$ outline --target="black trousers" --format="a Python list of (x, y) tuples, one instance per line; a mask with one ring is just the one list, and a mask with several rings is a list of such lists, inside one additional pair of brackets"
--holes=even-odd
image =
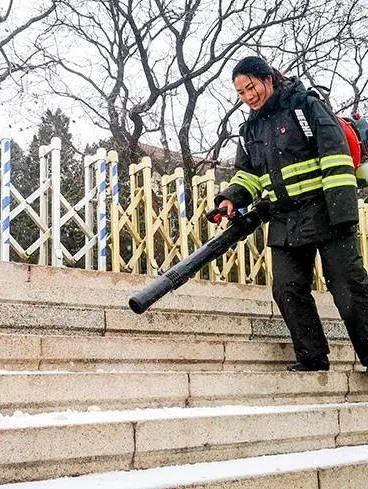
[(311, 291), (314, 260), (318, 249), (320, 254), (327, 287), (333, 296), (334, 301), (344, 322), (355, 350), (362, 364), (368, 367), (368, 277), (363, 265), (362, 259), (358, 251), (356, 236), (353, 234), (322, 243), (308, 245), (296, 248), (286, 247), (272, 247), (273, 269), (273, 296), (290, 331), (296, 355), (298, 361), (308, 361), (324, 357), (329, 353), (328, 345)]

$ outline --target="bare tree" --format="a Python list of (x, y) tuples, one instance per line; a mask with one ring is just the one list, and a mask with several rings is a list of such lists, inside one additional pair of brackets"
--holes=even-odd
[[(207, 159), (199, 160), (194, 160), (191, 144), (193, 137), (191, 133), (192, 124), (198, 112), (198, 105), (199, 97), (208, 93), (211, 87), (218, 79), (231, 59), (235, 57), (239, 51), (243, 51), (256, 37), (260, 38), (267, 30), (303, 17), (309, 12), (309, 1), (299, 2), (297, 7), (290, 9), (284, 9), (281, 1), (269, 2), (262, 2), (250, 0), (241, 2), (234, 0), (226, 2), (218, 1), (216, 7), (211, 1), (212, 9), (216, 14), (212, 22), (206, 24), (206, 29), (201, 35), (195, 50), (195, 56), (191, 55), (192, 63), (186, 62), (189, 53), (185, 50), (185, 44), (194, 26), (198, 25), (198, 13), (206, 18), (208, 14), (209, 3), (198, 0), (190, 0), (186, 1), (185, 15), (180, 29), (173, 25), (165, 14), (161, 0), (155, 0), (168, 27), (175, 37), (176, 52), (179, 70), (184, 80), (184, 85), (187, 96), (187, 101), (179, 132), (179, 139), (183, 160), (183, 164), (188, 176), (192, 176), (200, 171), (204, 165), (208, 165)], [(230, 136), (226, 124), (221, 123), (217, 132), (218, 136), (211, 156), (212, 164), (216, 162), (220, 148), (224, 140)], [(225, 115), (225, 122), (235, 109), (231, 108), (229, 113)], [(191, 76), (198, 71), (198, 76)]]
[(339, 113), (343, 113), (349, 109), (351, 113), (355, 113), (364, 107), (368, 99), (368, 76), (367, 72), (368, 62), (368, 41), (366, 36), (360, 39), (352, 35), (345, 50), (343, 62), (339, 63), (332, 72), (331, 80), (339, 79), (343, 81), (345, 86), (350, 90), (351, 95), (346, 97), (340, 102)]
[[(44, 73), (48, 90), (57, 95), (68, 98), (83, 108), (94, 124), (109, 131), (124, 163), (134, 162), (148, 149), (142, 147), (142, 141), (163, 145), (164, 163), (157, 162), (157, 169), (163, 173), (178, 160), (172, 157), (172, 149), (180, 149), (182, 163), (189, 178), (209, 165), (216, 165), (223, 145), (234, 137), (236, 122), (239, 118), (238, 103), (232, 89), (229, 72), (233, 64), (243, 56), (254, 53), (262, 55), (286, 72), (308, 78), (314, 85), (329, 73), (328, 83), (332, 86), (338, 78), (344, 80), (343, 62), (354, 52), (361, 67), (354, 80), (347, 79), (351, 86), (355, 85), (355, 99), (364, 100), (366, 47), (364, 35), (360, 30), (366, 19), (361, 0), (325, 0), (140, 0), (57, 0), (56, 21), (50, 20), (49, 28), (38, 36), (35, 45), (36, 51), (43, 54), (45, 63), (51, 63), (51, 69)], [(201, 153), (204, 158), (194, 158), (194, 153)]]
[[(4, 8), (0, 13), (0, 24), (2, 33), (0, 36), (0, 83), (4, 81), (9, 77), (13, 78), (14, 82), (18, 83), (22, 76), (26, 75), (31, 71), (47, 66), (50, 62), (39, 58), (40, 49), (34, 47), (33, 40), (37, 37), (39, 33), (35, 27), (40, 25), (41, 22), (52, 14), (56, 9), (57, 0), (49, 0), (46, 6), (41, 7), (26, 18), (15, 20), (16, 9), (14, 0), (4, 0), (5, 4)], [(29, 36), (28, 41), (24, 42), (25, 34)], [(20, 75), (17, 80), (14, 75)], [(18, 46), (18, 40), (20, 45)]]
[[(55, 41), (52, 49), (45, 47), (45, 39), (40, 39), (39, 47), (44, 50), (45, 58), (55, 63), (55, 69), (46, 80), (53, 93), (65, 97), (71, 98), (83, 107), (87, 116), (98, 126), (110, 131), (124, 159), (129, 162), (136, 160), (142, 153), (138, 146), (138, 141), (142, 133), (152, 129), (146, 128), (141, 114), (147, 114), (162, 93), (166, 92), (167, 81), (163, 89), (159, 89), (152, 73), (155, 66), (164, 66), (164, 61), (154, 58), (152, 67), (147, 64), (149, 47), (161, 34), (157, 16), (152, 13), (146, 2), (129, 2), (125, 5), (115, 0), (103, 0), (98, 2), (91, 0), (81, 2), (60, 0), (62, 7), (58, 12), (57, 28), (52, 31)], [(83, 57), (76, 54), (70, 58), (70, 52), (76, 53), (75, 44), (87, 54)], [(59, 39), (65, 39), (64, 51), (60, 47)], [(148, 98), (142, 95), (149, 92)], [(154, 120), (151, 113), (149, 119)]]
[[(362, 0), (351, 0), (345, 3), (328, 0), (319, 5), (315, 15), (303, 19), (299, 19), (283, 27), (283, 41), (281, 45), (273, 49), (273, 55), (283, 67), (284, 73), (293, 73), (301, 78), (305, 78), (312, 85), (323, 85), (328, 89), (320, 93), (329, 105), (339, 106), (341, 111), (351, 108), (357, 107), (360, 101), (364, 101), (364, 92), (367, 82), (364, 68), (367, 60), (368, 43), (366, 33), (366, 27), (368, 20), (368, 15)], [(340, 86), (344, 86), (344, 95), (338, 94)]]
[[(59, 12), (57, 31), (53, 33), (59, 39), (69, 35), (70, 43), (63, 52), (58, 46), (44, 51), (47, 59), (57, 62), (62, 71), (58, 70), (47, 80), (53, 92), (73, 99), (83, 105), (95, 123), (110, 130), (126, 162), (135, 161), (141, 154), (138, 143), (144, 134), (157, 133), (168, 151), (168, 121), (174, 117), (168, 113), (168, 98), (176, 97), (174, 125), (182, 118), (177, 132), (184, 166), (189, 177), (199, 170), (192, 156), (193, 149), (190, 144), (192, 123), (197, 120), (198, 100), (218, 78), (229, 61), (260, 32), (305, 15), (309, 7), (309, 0), (303, 0), (291, 12), (282, 7), (282, 0), (266, 0), (261, 4), (253, 0), (233, 0), (229, 1), (189, 0), (174, 1), (152, 0), (136, 0), (66, 1), (60, 0), (64, 7)], [(88, 53), (88, 57), (75, 59), (69, 55), (75, 42)], [(83, 89), (73, 86), (72, 78), (82, 81)]]

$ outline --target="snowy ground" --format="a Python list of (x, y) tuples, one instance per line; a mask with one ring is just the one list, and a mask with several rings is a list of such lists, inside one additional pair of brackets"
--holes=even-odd
[(368, 464), (368, 445), (363, 446), (345, 447), (333, 449), (325, 449), (292, 454), (252, 457), (243, 459), (219, 462), (205, 463), (126, 472), (113, 472), (76, 477), (68, 477), (46, 481), (39, 481), (1, 485), (2, 489), (167, 489), (203, 482), (218, 482), (226, 480), (239, 480), (253, 476), (279, 474), (283, 472), (299, 472), (318, 469), (324, 469), (337, 466), (344, 466), (352, 464)]
[(11, 415), (0, 415), (0, 429), (17, 429), (29, 427), (38, 427), (88, 424), (99, 423), (137, 422), (143, 420), (184, 419), (196, 417), (212, 417), (235, 416), (271, 414), (290, 412), (327, 410), (339, 408), (360, 407), (364, 408), (368, 407), (368, 403), (348, 403), (317, 404), (276, 406), (253, 406), (235, 405), (212, 407), (184, 408), (175, 407), (171, 408), (156, 408), (138, 409), (115, 411), (103, 411), (96, 406), (91, 406), (88, 410), (83, 412), (68, 410), (68, 411), (32, 414), (29, 414), (18, 411)]
[[(67, 477), (53, 480), (1, 485), (2, 489), (164, 489), (210, 481), (236, 480), (254, 476), (276, 474), (282, 472), (298, 472), (351, 464), (368, 464), (368, 445), (344, 448), (318, 450), (292, 454), (252, 457), (238, 460), (198, 464), (125, 472), (113, 472), (76, 477)], [(134, 422), (142, 420), (227, 416), (258, 415), (270, 413), (278, 413), (356, 407), (367, 407), (368, 403), (335, 403), (331, 404), (272, 406), (246, 406), (242, 405), (195, 408), (170, 408), (138, 409), (115, 411), (104, 411), (92, 406), (86, 412), (72, 411), (32, 414), (23, 413), (19, 411), (11, 415), (0, 415), (0, 429), (16, 429), (29, 427), (58, 426), (77, 424), (110, 423), (119, 422)]]

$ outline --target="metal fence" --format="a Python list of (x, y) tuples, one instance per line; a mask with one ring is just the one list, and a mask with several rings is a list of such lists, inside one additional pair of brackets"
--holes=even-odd
[[(72, 266), (78, 263), (83, 257), (85, 268), (93, 268), (93, 260), (94, 248), (98, 254), (98, 268), (106, 271), (106, 236), (107, 232), (106, 217), (106, 153), (105, 149), (99, 149), (95, 156), (87, 156), (84, 161), (85, 173), (84, 177), (85, 183), (84, 196), (79, 202), (72, 204), (62, 195), (60, 185), (60, 163), (61, 143), (60, 139), (55, 137), (48, 146), (40, 146), (39, 151), (39, 186), (31, 195), (25, 196), (12, 184), (11, 175), (11, 142), (8, 138), (1, 141), (1, 231), (0, 239), (1, 261), (9, 261), (10, 250), (14, 251), (19, 259), (23, 261), (28, 261), (37, 253), (38, 263), (58, 267), (67, 265)], [(25, 213), (32, 221), (39, 231), (39, 237), (25, 249), (12, 234), (12, 223), (16, 217)], [(85, 243), (83, 247), (72, 255), (62, 242), (61, 237), (61, 230), (72, 220), (77, 229), (85, 235)]]
[[(116, 152), (99, 148), (95, 155), (86, 156), (84, 160), (84, 197), (75, 204), (69, 203), (60, 191), (60, 161), (61, 143), (59, 138), (53, 138), (49, 146), (40, 146), (39, 154), (40, 162), (39, 186), (30, 196), (24, 196), (13, 186), (11, 178), (11, 142), (8, 138), (1, 141), (1, 223), (0, 246), (1, 260), (8, 261), (12, 249), (20, 260), (28, 261), (37, 253), (37, 263), (57, 266), (76, 266), (92, 269), (144, 273), (154, 276), (167, 269), (179, 260), (183, 259), (226, 226), (225, 221), (218, 226), (208, 222), (205, 217), (206, 212), (212, 208), (216, 191), (214, 170), (208, 170), (204, 176), (197, 176), (192, 179), (191, 202), (186, 198), (183, 169), (178, 167), (172, 175), (164, 175), (159, 183), (154, 182), (150, 157), (144, 157), (141, 163), (129, 166), (129, 198), (122, 199), (120, 190), (118, 156)], [(196, 276), (214, 281), (228, 281), (269, 285), (272, 281), (270, 249), (265, 245), (267, 238), (267, 224), (219, 258), (209, 264)], [(27, 214), (39, 231), (37, 239), (25, 249), (12, 234), (12, 221), (22, 213)], [(365, 266), (368, 270), (368, 205), (359, 201), (359, 241)], [(62, 229), (71, 221), (84, 236), (84, 245), (72, 254), (61, 240)], [(315, 287), (320, 290), (325, 289), (320, 260), (317, 256), (315, 271)], [(224, 182), (219, 187), (223, 188), (228, 184)]]
[[(205, 213), (214, 206), (215, 186), (215, 177), (214, 170), (208, 170), (204, 176), (193, 177), (191, 194), (192, 198), (191, 209), (186, 209), (183, 169), (178, 167), (173, 174), (163, 176), (159, 188), (153, 188), (151, 160), (146, 156), (139, 165), (131, 165), (129, 170), (130, 182), (130, 204), (124, 209), (119, 203), (119, 198), (115, 195), (111, 202), (111, 230), (112, 270), (155, 275), (161, 270), (165, 271), (177, 261), (183, 259), (222, 229), (224, 225), (216, 226), (206, 220)], [(269, 251), (264, 245), (267, 228), (240, 243), (221, 258), (212, 262), (196, 276), (216, 281), (236, 281), (240, 283), (270, 283)], [(128, 246), (124, 246), (128, 240)]]

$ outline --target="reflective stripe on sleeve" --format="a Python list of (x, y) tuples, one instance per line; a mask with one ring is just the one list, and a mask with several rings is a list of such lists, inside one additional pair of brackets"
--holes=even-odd
[[(326, 190), (343, 186), (357, 186), (356, 176), (347, 172), (346, 166), (354, 168), (352, 158), (348, 155), (341, 154), (339, 155), (330, 155), (319, 159), (317, 158), (300, 162), (281, 168), (282, 178), (289, 197), (295, 197), (310, 191), (321, 189)], [(254, 200), (257, 196), (257, 192), (263, 189), (268, 191), (268, 196), (273, 203), (278, 200), (274, 190), (272, 190), (272, 181), (269, 173), (265, 174), (260, 177), (247, 173), (243, 171), (239, 171), (229, 183), (236, 183), (246, 188), (251, 194)], [(293, 177), (310, 173), (307, 177), (313, 177), (294, 183), (287, 185), (287, 180)], [(341, 167), (341, 173), (336, 175), (330, 175), (323, 178), (324, 170), (336, 167)]]
[(334, 175), (326, 177), (322, 179), (323, 186), (323, 190), (326, 190), (338, 187), (345, 186), (352, 186), (357, 187), (357, 181), (355, 175), (346, 174), (343, 174), (339, 175)]
[(322, 157), (320, 161), (321, 168), (323, 171), (329, 168), (341, 166), (349, 166), (353, 168), (354, 168), (353, 160), (352, 159), (350, 155), (329, 155), (331, 156)]
[(239, 170), (230, 181), (230, 185), (235, 184), (239, 185), (245, 188), (251, 195), (254, 201), (258, 197), (258, 193), (262, 191), (262, 186), (258, 177), (250, 173), (246, 172), (242, 170)]

